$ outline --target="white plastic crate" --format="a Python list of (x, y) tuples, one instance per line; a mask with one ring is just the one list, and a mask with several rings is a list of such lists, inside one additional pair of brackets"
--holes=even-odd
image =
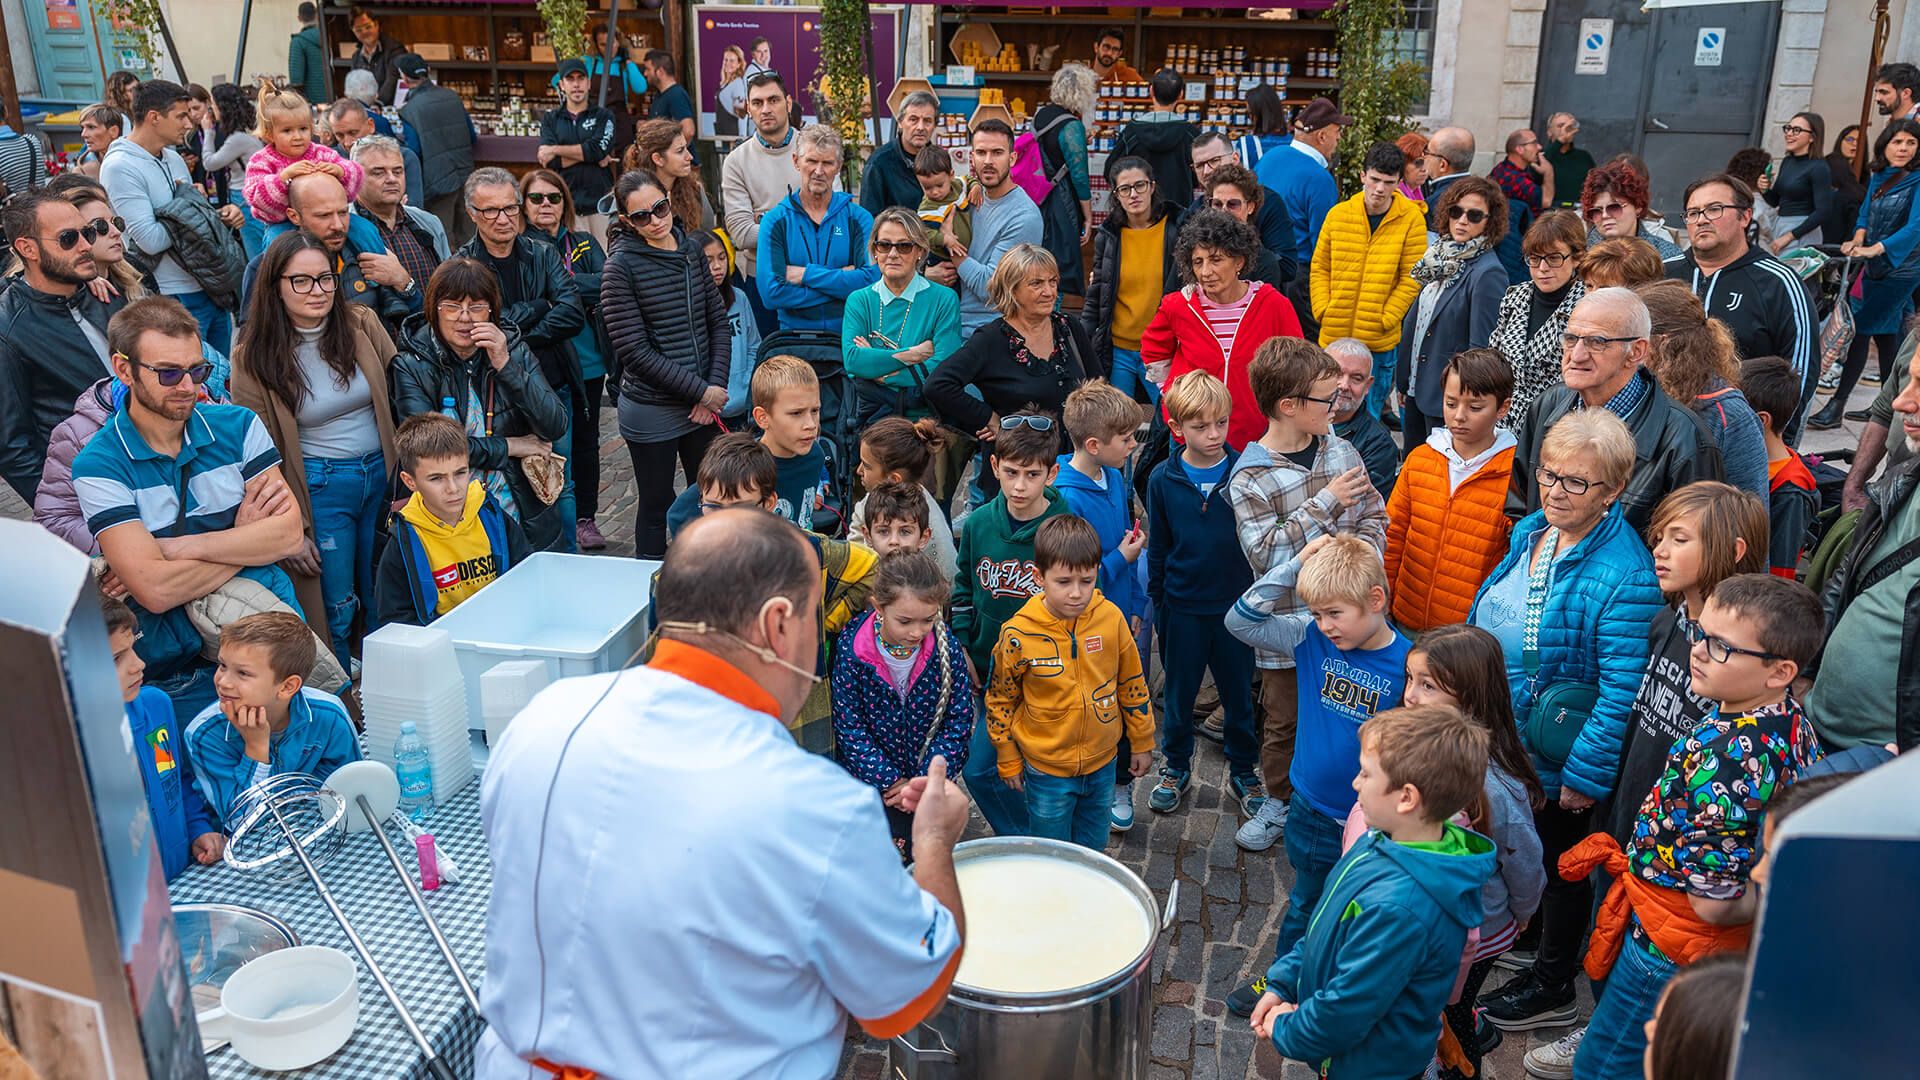
[(545, 663), (551, 680), (615, 670), (635, 654), (646, 639), (652, 580), (660, 565), (658, 561), (537, 552), (432, 625), (450, 634), (466, 684), (468, 727), (484, 731), (481, 677), (496, 665), (507, 660), (538, 660)]

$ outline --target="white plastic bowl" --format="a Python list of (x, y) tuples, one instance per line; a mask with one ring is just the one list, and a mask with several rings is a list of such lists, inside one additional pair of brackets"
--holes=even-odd
[(357, 1021), (357, 966), (342, 950), (320, 946), (302, 946), (273, 952), (246, 963), (228, 979), (220, 995), (232, 1048), (242, 1059), (261, 1070), (280, 1071), (304, 1068), (328, 1058), (350, 1039)]

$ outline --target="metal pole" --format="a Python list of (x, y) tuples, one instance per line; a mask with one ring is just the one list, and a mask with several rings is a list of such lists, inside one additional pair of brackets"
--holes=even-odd
[(403, 1026), (426, 1056), (430, 1070), (437, 1076), (452, 1080), (452, 1073), (438, 1058), (432, 1045), (417, 1025), (366, 945), (348, 920), (277, 805), (269, 798), (267, 805), (293, 852), (322, 900), (360, 956), (395, 1011)]
[[(249, 32), (252, 0), (244, 0), (241, 14), (238, 39), (233, 67), (232, 80), (236, 85), (244, 85), (246, 81), (244, 70), (244, 58)], [(327, 63), (323, 55), (322, 63)]]
[(1867, 84), (1862, 103), (1854, 157), (1852, 166), (1856, 179), (1864, 180), (1866, 176), (1869, 122), (1871, 113), (1872, 93), (1878, 70), (1882, 63), (1885, 45), (1890, 33), (1890, 21), (1888, 9), (1888, 0), (1877, 0), (1874, 16), (1875, 22), (1868, 72)]
[[(620, 46), (620, 39), (618, 31), (618, 19), (620, 12), (620, 0), (611, 0), (609, 18), (607, 26), (607, 43), (606, 52), (603, 58), (603, 67), (597, 107), (602, 108), (606, 106), (609, 80), (613, 77), (613, 59)], [(623, 105), (625, 101), (624, 70), (621, 75)]]
[(165, 17), (161, 16), (158, 21), (157, 29), (162, 38), (163, 43), (181, 81), (185, 82), (188, 78), (185, 68)]
[(355, 800), (372, 827), (372, 831), (407, 889), (415, 905), (424, 919), (437, 946), (453, 971), (465, 997), (477, 1015), (481, 1011), (476, 994), (427, 905), (423, 893), (407, 870), (384, 830), (384, 823), (375, 817), (373, 810), (366, 795), (358, 795)]

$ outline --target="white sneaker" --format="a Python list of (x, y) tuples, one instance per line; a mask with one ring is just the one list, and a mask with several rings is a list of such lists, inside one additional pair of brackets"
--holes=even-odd
[(1257, 813), (1240, 827), (1235, 836), (1236, 844), (1247, 851), (1263, 851), (1268, 849), (1282, 836), (1287, 818), (1288, 806), (1284, 800), (1270, 796), (1261, 805)]
[(1587, 1030), (1584, 1024), (1551, 1043), (1529, 1050), (1522, 1062), (1527, 1073), (1543, 1080), (1571, 1080), (1574, 1074), (1573, 1067), (1578, 1048)]
[(1132, 785), (1116, 785), (1114, 792), (1110, 815), (1110, 830), (1116, 832), (1126, 832), (1133, 827), (1135, 814), (1134, 809)]

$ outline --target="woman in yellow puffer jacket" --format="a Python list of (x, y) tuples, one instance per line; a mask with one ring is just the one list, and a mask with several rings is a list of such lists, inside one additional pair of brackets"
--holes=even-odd
[[(1341, 337), (1355, 337), (1373, 350), (1375, 386), (1391, 386), (1402, 320), (1422, 288), (1410, 273), (1427, 249), (1426, 221), (1418, 206), (1398, 191), (1405, 155), (1391, 143), (1378, 143), (1367, 152), (1361, 192), (1335, 205), (1324, 220), (1312, 258), (1310, 281), (1312, 310), (1320, 324), (1319, 343), (1324, 346)], [(1377, 417), (1384, 393), (1368, 405)]]

